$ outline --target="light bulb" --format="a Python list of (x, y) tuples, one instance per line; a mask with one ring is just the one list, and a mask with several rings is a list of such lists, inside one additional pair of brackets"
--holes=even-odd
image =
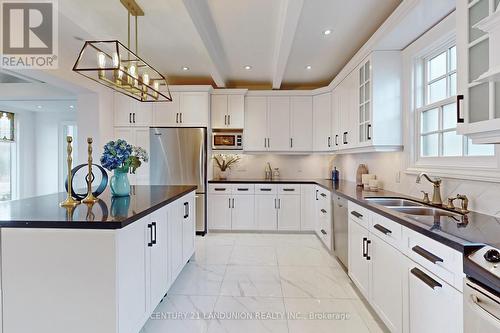
[(158, 82), (157, 80), (153, 82), (153, 90), (154, 88), (153, 95), (154, 97), (157, 101), (159, 94), (158, 96), (159, 84), (159, 80)]
[(135, 65), (131, 65), (129, 69), (129, 74), (135, 78), (136, 76), (136, 69)]
[(149, 75), (146, 73), (144, 73), (142, 77), (142, 80), (143, 84), (148, 85), (149, 85)]
[(106, 64), (106, 57), (104, 53), (103, 52), (99, 52), (98, 55), (98, 64), (99, 68), (105, 68)]
[(136, 77), (137, 79), (136, 69), (135, 65), (131, 65), (128, 71), (130, 76), (128, 78), (128, 83), (133, 86), (137, 86), (137, 82)]
[(116, 53), (113, 53), (112, 59), (113, 67), (118, 68), (120, 64), (120, 59), (118, 55), (118, 53), (114, 52)]

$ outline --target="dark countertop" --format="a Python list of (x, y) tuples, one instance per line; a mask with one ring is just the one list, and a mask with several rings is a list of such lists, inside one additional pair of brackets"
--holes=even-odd
[(73, 209), (60, 208), (59, 203), (66, 198), (66, 192), (0, 203), (0, 227), (31, 228), (64, 228), (87, 229), (120, 229), (160, 208), (193, 191), (198, 187), (190, 185), (170, 186), (158, 186), (132, 186), (130, 197), (112, 198), (109, 188), (99, 196), (99, 201), (92, 205), (81, 204)]
[(382, 190), (375, 192), (364, 191), (352, 182), (342, 181), (335, 184), (332, 180), (322, 179), (317, 179), (313, 180), (309, 179), (303, 180), (298, 179), (290, 180), (283, 179), (270, 181), (266, 181), (261, 179), (232, 179), (227, 181), (213, 180), (208, 183), (287, 183), (316, 184), (330, 191), (334, 194), (338, 195), (369, 209), (374, 212), (397, 222), (415, 231), (425, 235), (441, 243), (461, 252), (465, 252), (470, 248), (475, 248), (479, 245), (487, 244), (500, 249), (500, 218), (475, 212), (471, 212), (464, 216), (458, 221), (446, 216), (437, 217), (431, 216), (419, 216), (407, 215), (369, 202), (364, 198), (371, 197), (402, 197), (414, 200), (422, 201), (413, 197), (394, 192)]

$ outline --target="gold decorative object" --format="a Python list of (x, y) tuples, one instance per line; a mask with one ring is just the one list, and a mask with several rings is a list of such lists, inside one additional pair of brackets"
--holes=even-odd
[(88, 148), (88, 173), (86, 178), (87, 184), (87, 195), (82, 201), (82, 203), (92, 203), (92, 204), (99, 200), (99, 199), (94, 196), (92, 192), (92, 182), (93, 178), (92, 171), (92, 161), (93, 163), (92, 154), (92, 147), (93, 139), (91, 138), (87, 138)]
[(67, 136), (66, 140), (67, 142), (67, 158), (68, 180), (67, 199), (60, 203), (60, 206), (65, 208), (70, 207), (74, 207), (80, 204), (80, 202), (74, 199), (73, 198), (71, 194), (72, 192), (72, 150), (73, 152), (72, 146), (72, 142), (73, 138), (71, 136)]
[[(77, 60), (73, 67), (74, 71), (92, 80), (135, 99), (142, 102), (169, 102), (173, 100), (169, 88), (167, 78), (151, 66), (138, 56), (138, 16), (144, 16), (144, 12), (140, 7), (135, 0), (121, 0), (121, 2), (128, 12), (128, 42), (127, 46), (123, 45), (119, 40), (86, 41), (78, 56)], [(130, 40), (131, 16), (135, 17), (135, 53), (131, 49), (131, 45)], [(160, 91), (160, 86), (166, 87)]]

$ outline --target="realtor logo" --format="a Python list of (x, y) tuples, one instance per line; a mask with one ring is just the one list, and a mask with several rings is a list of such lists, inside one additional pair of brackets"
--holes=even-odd
[(41, 0), (22, 1), (8, 0), (2, 0), (1, 5), (2, 31), (1, 35), (2, 41), (2, 52), (1, 67), (14, 68), (47, 68), (52, 69), (57, 68), (57, 13), (55, 1)]

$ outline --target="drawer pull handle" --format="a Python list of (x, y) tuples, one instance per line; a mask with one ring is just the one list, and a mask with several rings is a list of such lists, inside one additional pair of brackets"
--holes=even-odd
[(261, 188), (260, 191), (265, 191), (268, 192), (273, 190), (270, 188)]
[(326, 197), (326, 194), (324, 193), (319, 194), (323, 197)]
[(352, 215), (358, 218), (362, 218), (363, 216), (363, 215), (355, 211), (351, 211), (351, 215)]
[(326, 231), (323, 229), (321, 229), (321, 232), (323, 235), (327, 235)]
[(296, 190), (293, 188), (283, 188), (283, 191), (290, 192), (292, 192)]
[(366, 248), (366, 244), (367, 238), (365, 237), (363, 237), (362, 250), (363, 256), (365, 259), (367, 255)]
[(437, 287), (442, 288), (442, 285), (438, 282), (433, 279), (429, 276), (419, 269), (415, 267), (416, 268), (411, 269), (411, 273), (431, 288), (434, 289)]
[(412, 252), (413, 251), (431, 262), (435, 264), (438, 262), (443, 262), (443, 259), (435, 255), (430, 252), (419, 246), (415, 246), (412, 248)]
[(250, 189), (248, 188), (239, 188), (236, 190), (241, 191), (247, 191)]
[(391, 234), (392, 232), (391, 230), (386, 228), (379, 224), (375, 224), (374, 227), (374, 228), (383, 233), (386, 235)]
[(321, 212), (325, 214), (326, 213), (328, 212), (324, 209), (321, 209)]
[(214, 188), (214, 191), (226, 191), (226, 188)]

